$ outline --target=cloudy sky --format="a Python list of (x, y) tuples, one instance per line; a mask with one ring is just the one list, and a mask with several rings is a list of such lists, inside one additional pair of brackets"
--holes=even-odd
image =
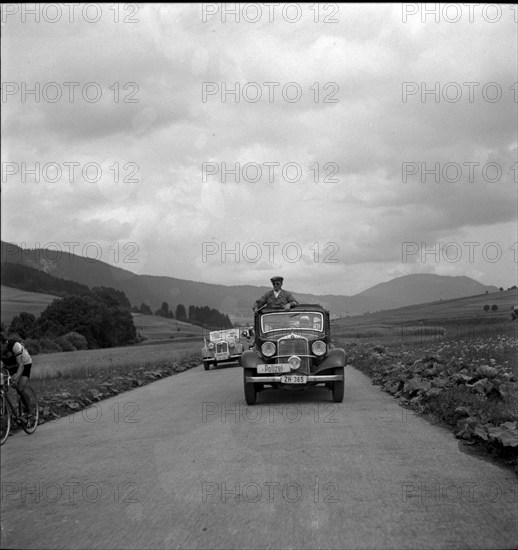
[(79, 4), (2, 5), (2, 239), (27, 248), (42, 246), (94, 257), (134, 272), (223, 284), (268, 284), (272, 274), (284, 275), (286, 288), (298, 292), (353, 294), (381, 282), (410, 273), (467, 275), (483, 283), (507, 287), (517, 283), (517, 57), (518, 31), (516, 6), (498, 5), (437, 4), (437, 9), (421, 4), (342, 5), (330, 4), (236, 4), (195, 4), (191, 5)]

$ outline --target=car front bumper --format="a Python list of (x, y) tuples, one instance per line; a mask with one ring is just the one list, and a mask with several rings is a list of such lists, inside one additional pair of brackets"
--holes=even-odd
[(231, 355), (225, 358), (208, 357), (204, 358), (204, 360), (208, 360), (219, 363), (222, 362), (227, 362), (238, 361), (241, 356), (240, 354), (236, 355)]
[[(304, 375), (307, 382), (327, 382), (344, 381), (344, 375)], [(262, 375), (258, 376), (246, 376), (246, 383), (270, 383), (274, 382), (281, 383), (281, 375)], [(291, 374), (297, 374), (292, 372)]]

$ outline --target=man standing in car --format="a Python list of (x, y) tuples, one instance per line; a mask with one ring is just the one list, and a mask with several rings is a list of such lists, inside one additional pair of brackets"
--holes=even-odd
[(255, 303), (253, 307), (253, 312), (265, 305), (270, 308), (281, 308), (285, 310), (289, 310), (293, 306), (297, 305), (298, 303), (290, 292), (282, 289), (283, 277), (277, 276), (271, 278), (273, 289), (265, 294), (259, 299)]

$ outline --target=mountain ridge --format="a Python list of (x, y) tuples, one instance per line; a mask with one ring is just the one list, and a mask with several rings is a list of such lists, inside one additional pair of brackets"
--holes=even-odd
[[(45, 249), (22, 249), (14, 244), (1, 241), (1, 263), (17, 263), (38, 269), (56, 277), (67, 279), (89, 286), (108, 286), (125, 292), (132, 305), (139, 306), (145, 301), (154, 311), (165, 301), (171, 306), (181, 303), (187, 306), (208, 306), (224, 313), (236, 315), (250, 314), (253, 302), (272, 287), (265, 285), (223, 285), (186, 280), (164, 275), (140, 275), (105, 262), (68, 253)], [(466, 276), (447, 276), (431, 274), (413, 274), (401, 276), (373, 286), (355, 295), (320, 294), (300, 293), (290, 288), (300, 303), (320, 303), (336, 316), (355, 315), (443, 299), (457, 298), (499, 290), (496, 286), (482, 284)], [(55, 261), (48, 260), (55, 257)]]

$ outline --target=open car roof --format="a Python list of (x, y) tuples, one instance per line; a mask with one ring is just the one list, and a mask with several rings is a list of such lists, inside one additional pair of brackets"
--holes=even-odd
[[(293, 312), (311, 311), (315, 311), (325, 313), (327, 313), (327, 311), (324, 307), (319, 304), (300, 304), (291, 307), (288, 311)], [(260, 315), (267, 313), (277, 313), (285, 311), (281, 308), (265, 308), (256, 313)]]
[(218, 341), (224, 339), (224, 340), (231, 339), (235, 339), (239, 338), (239, 328), (232, 328), (234, 329), (229, 329), (214, 331), (209, 332), (209, 340), (212, 342)]

